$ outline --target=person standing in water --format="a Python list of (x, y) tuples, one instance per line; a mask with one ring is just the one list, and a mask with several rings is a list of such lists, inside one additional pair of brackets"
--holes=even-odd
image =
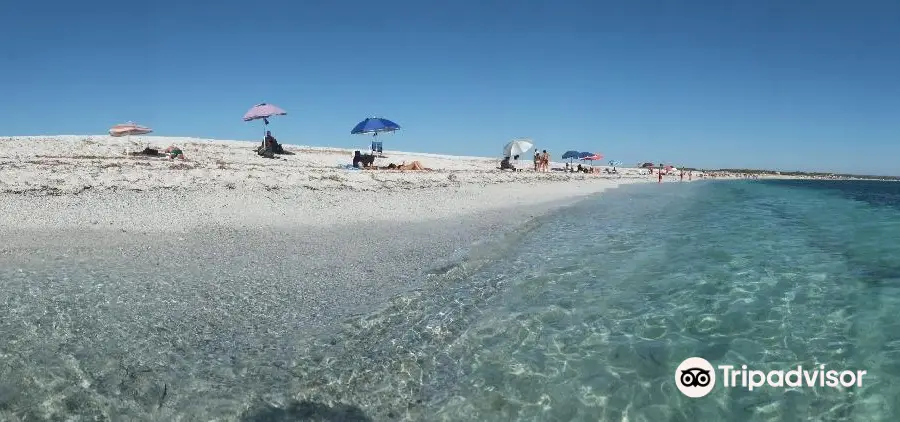
[(662, 171), (660, 171), (662, 170), (658, 171), (658, 183), (661, 183), (662, 181)]

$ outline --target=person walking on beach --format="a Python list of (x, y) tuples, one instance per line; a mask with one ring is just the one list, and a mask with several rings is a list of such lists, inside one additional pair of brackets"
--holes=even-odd
[(693, 180), (692, 179), (692, 171), (689, 171), (688, 175), (689, 177), (689, 181)]
[(541, 156), (538, 150), (538, 149), (535, 148), (534, 157), (533, 156), (534, 164), (534, 170), (535, 172), (539, 171), (539, 168), (541, 160)]
[(662, 181), (662, 171), (660, 171), (662, 170), (658, 171), (658, 183), (661, 183)]
[(682, 169), (679, 174), (680, 180), (681, 181), (683, 182), (684, 176), (684, 172)]

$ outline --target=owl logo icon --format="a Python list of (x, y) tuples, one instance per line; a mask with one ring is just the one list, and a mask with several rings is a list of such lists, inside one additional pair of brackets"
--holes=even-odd
[(675, 380), (677, 388), (685, 395), (692, 398), (699, 398), (705, 396), (711, 392), (715, 385), (715, 372), (713, 367), (707, 360), (697, 357), (692, 357), (683, 361), (678, 367), (675, 372)]

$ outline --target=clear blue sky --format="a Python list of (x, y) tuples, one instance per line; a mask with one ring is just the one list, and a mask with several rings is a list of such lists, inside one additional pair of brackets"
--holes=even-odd
[(367, 147), (369, 139), (348, 134), (355, 123), (371, 115), (387, 117), (404, 126), (401, 132), (383, 137), (386, 149), (496, 156), (505, 142), (514, 137), (529, 136), (558, 156), (567, 149), (595, 151), (624, 162), (655, 161), (705, 167), (758, 167), (900, 174), (900, 31), (900, 0), (620, 1), (302, 1), (233, 2), (229, 1), (50, 1), (32, 0), (0, 2), (0, 135), (101, 134), (112, 124), (132, 120), (153, 127), (158, 135), (250, 140), (261, 136), (261, 122), (243, 123), (240, 117), (257, 102), (281, 105), (290, 115), (273, 119), (271, 129), (283, 143)]

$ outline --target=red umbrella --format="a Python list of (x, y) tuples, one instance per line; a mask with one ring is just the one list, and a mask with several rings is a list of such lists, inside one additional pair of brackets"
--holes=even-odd
[(583, 160), (594, 161), (598, 161), (603, 159), (603, 155), (602, 154), (594, 153), (594, 155), (582, 158)]

